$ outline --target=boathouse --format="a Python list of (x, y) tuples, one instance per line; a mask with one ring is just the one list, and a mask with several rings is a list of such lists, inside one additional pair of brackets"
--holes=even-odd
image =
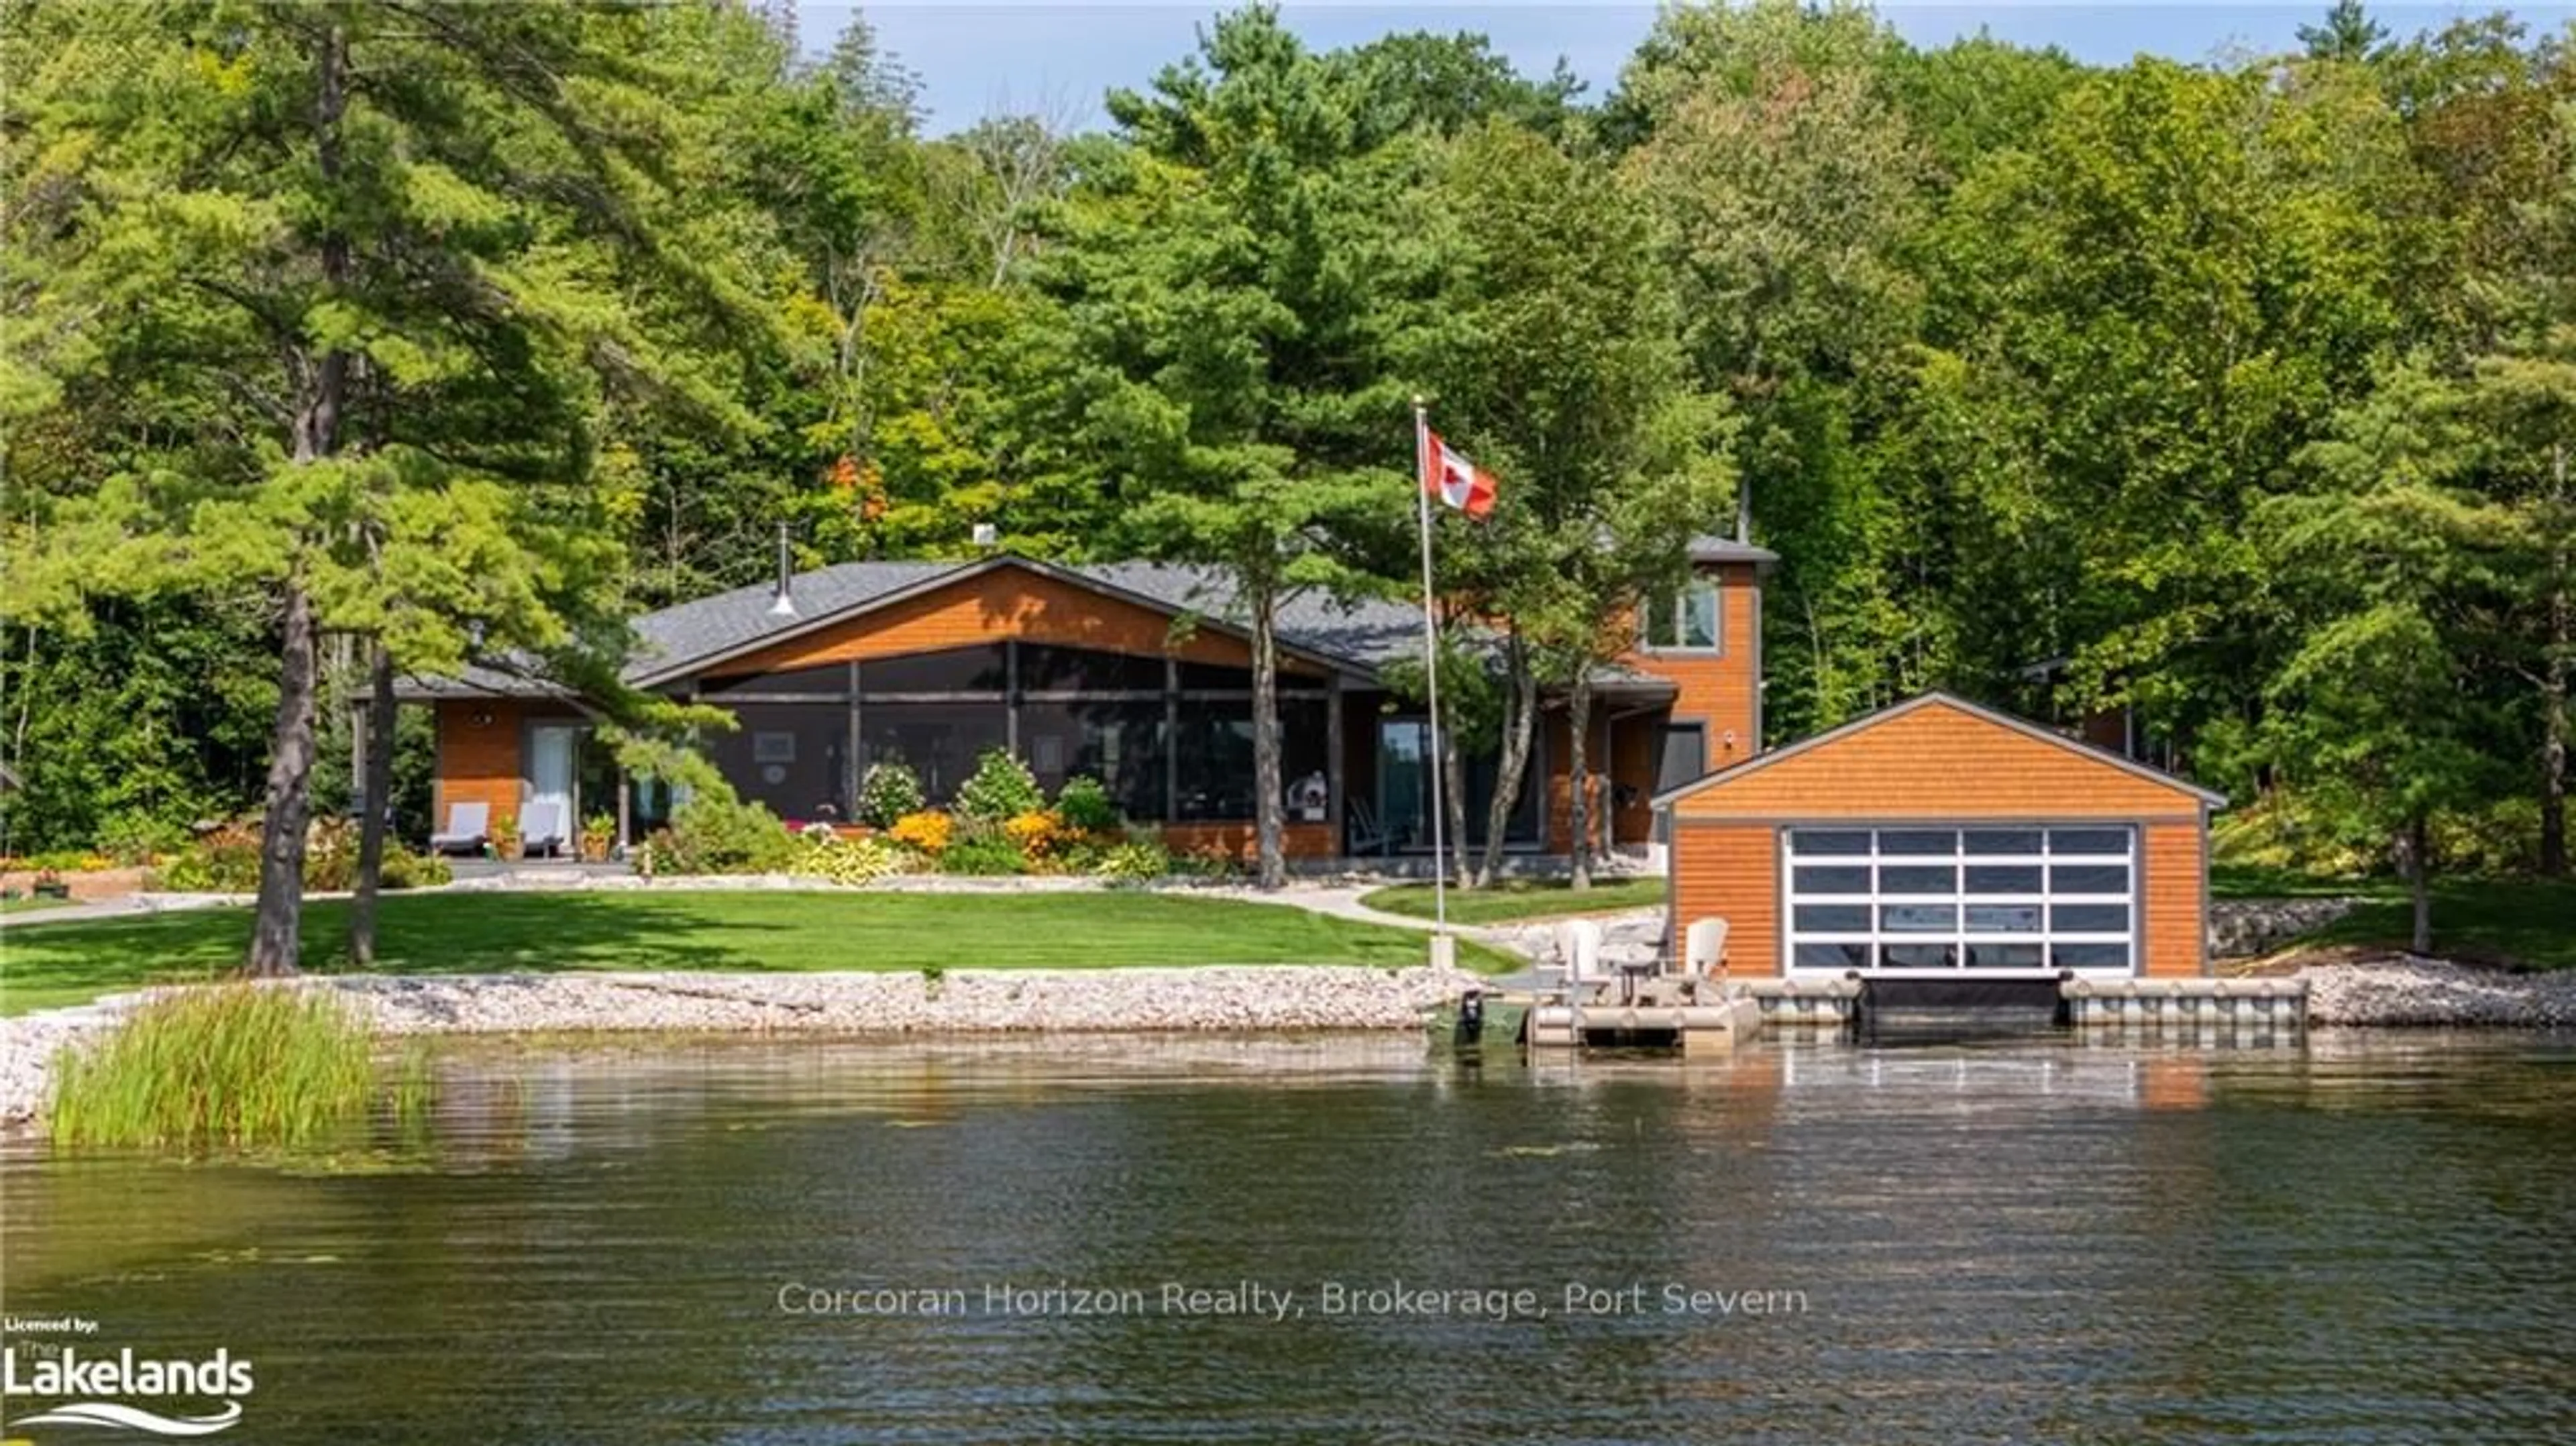
[(2207, 975), (2208, 819), (2223, 797), (2124, 756), (2028, 721), (1936, 691), (1661, 792), (1652, 803), (1669, 828), (1673, 938), (1703, 918), (1727, 921), (1724, 967), (1727, 977), (1862, 978), (2186, 978)]

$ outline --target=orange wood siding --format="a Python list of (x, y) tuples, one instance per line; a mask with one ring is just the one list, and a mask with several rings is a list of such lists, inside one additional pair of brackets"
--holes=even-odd
[(1675, 800), (1671, 867), (1679, 924), (1714, 915), (1730, 919), (1732, 973), (1779, 973), (1776, 828), (1790, 822), (1844, 819), (1866, 823), (2101, 820), (2139, 827), (2141, 973), (2148, 977), (2196, 977), (2206, 973), (2205, 823), (2202, 798), (2182, 788), (1936, 700), (1733, 778), (1713, 783)]
[[(970, 646), (1008, 638), (1248, 668), (1251, 650), (1243, 640), (1208, 628), (1196, 628), (1176, 640), (1170, 615), (1016, 567), (1002, 567), (857, 616), (839, 624), (727, 662), (709, 672), (730, 676), (799, 669), (830, 663)], [(1312, 665), (1282, 657), (1281, 672), (1320, 676)]]
[(1777, 831), (1770, 825), (1694, 822), (1678, 825), (1671, 857), (1671, 883), (1677, 935), (1685, 935), (1692, 921), (1716, 916), (1729, 922), (1725, 972), (1732, 978), (1779, 975)]
[[(1170, 823), (1161, 827), (1161, 836), (1169, 849), (1177, 854), (1220, 855), (1249, 866), (1256, 852), (1256, 828), (1251, 822)], [(1289, 823), (1283, 826), (1282, 850), (1285, 857), (1306, 859), (1330, 857), (1338, 852), (1328, 823)]]
[[(1592, 826), (1596, 850), (1602, 848), (1605, 814), (1615, 842), (1642, 842), (1651, 837), (1652, 808), (1661, 719), (1660, 715), (1634, 715), (1609, 723), (1606, 707), (1596, 701), (1587, 760), (1591, 775)], [(1564, 855), (1572, 849), (1570, 720), (1562, 708), (1548, 713), (1543, 721), (1546, 775), (1543, 779), (1547, 850)], [(1619, 783), (1630, 786), (1633, 801), (1625, 810), (1614, 806)]]
[(2151, 824), (2142, 829), (2142, 880), (2143, 974), (2149, 977), (2198, 977), (2208, 972), (2203, 865), (2204, 836), (2200, 822)]
[[(489, 823), (495, 826), (515, 817), (521, 800), (521, 732), (527, 708), (517, 700), (440, 700), (436, 705), (437, 742), (435, 794), (433, 801), (434, 829), (443, 830), (448, 826), (450, 805), (459, 802), (481, 802), (487, 806)], [(477, 716), (489, 719), (476, 727)]]
[(1708, 786), (1675, 800), (1674, 811), (1681, 818), (1855, 819), (2197, 819), (2201, 801), (2192, 794), (1936, 701), (1736, 778)]
[(1756, 715), (1759, 607), (1759, 571), (1751, 564), (1729, 564), (1713, 569), (1719, 579), (1722, 651), (1713, 653), (1654, 652), (1633, 646), (1618, 659), (1625, 667), (1672, 682), (1678, 691), (1671, 709), (1673, 722), (1703, 721), (1706, 725), (1706, 766), (1712, 770), (1744, 761), (1760, 750)]

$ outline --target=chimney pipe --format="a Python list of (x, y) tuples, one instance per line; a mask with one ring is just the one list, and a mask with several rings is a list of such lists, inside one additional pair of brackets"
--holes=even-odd
[(777, 569), (775, 595), (768, 612), (771, 617), (790, 618), (797, 616), (797, 609), (792, 596), (792, 562), (790, 548), (788, 523), (783, 520), (778, 523), (777, 548)]

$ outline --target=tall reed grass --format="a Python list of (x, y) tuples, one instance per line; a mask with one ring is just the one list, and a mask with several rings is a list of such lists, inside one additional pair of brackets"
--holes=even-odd
[[(312, 990), (241, 983), (187, 989), (140, 1007), (105, 1039), (87, 1049), (67, 1047), (54, 1060), (49, 1131), (57, 1143), (160, 1147), (285, 1147), (307, 1143), (364, 1118), (380, 1083), (364, 1015), (330, 994)], [(397, 1115), (417, 1114), (423, 1107), (427, 1076), (416, 1055), (392, 1084)]]

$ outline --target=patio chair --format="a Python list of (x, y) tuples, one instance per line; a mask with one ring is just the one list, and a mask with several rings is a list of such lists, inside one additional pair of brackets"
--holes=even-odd
[(1598, 922), (1588, 919), (1571, 919), (1559, 924), (1557, 932), (1557, 947), (1564, 964), (1569, 996), (1581, 996), (1596, 992), (1597, 986), (1609, 983), (1614, 976), (1602, 957), (1602, 931)]
[(489, 808), (484, 802), (456, 802), (448, 804), (446, 829), (433, 833), (429, 846), (434, 854), (453, 852), (479, 853), (489, 839)]
[(1353, 856), (1370, 853), (1385, 854), (1390, 840), (1373, 809), (1365, 800), (1354, 797), (1346, 800), (1346, 852)]
[(568, 805), (559, 799), (530, 800), (523, 808), (521, 817), (523, 850), (530, 855), (541, 853), (548, 858), (559, 857), (568, 840)]
[(1688, 926), (1685, 937), (1684, 972), (1690, 980), (1695, 998), (1702, 985), (1722, 977), (1725, 965), (1725, 948), (1730, 925), (1725, 918), (1710, 917), (1695, 920)]

